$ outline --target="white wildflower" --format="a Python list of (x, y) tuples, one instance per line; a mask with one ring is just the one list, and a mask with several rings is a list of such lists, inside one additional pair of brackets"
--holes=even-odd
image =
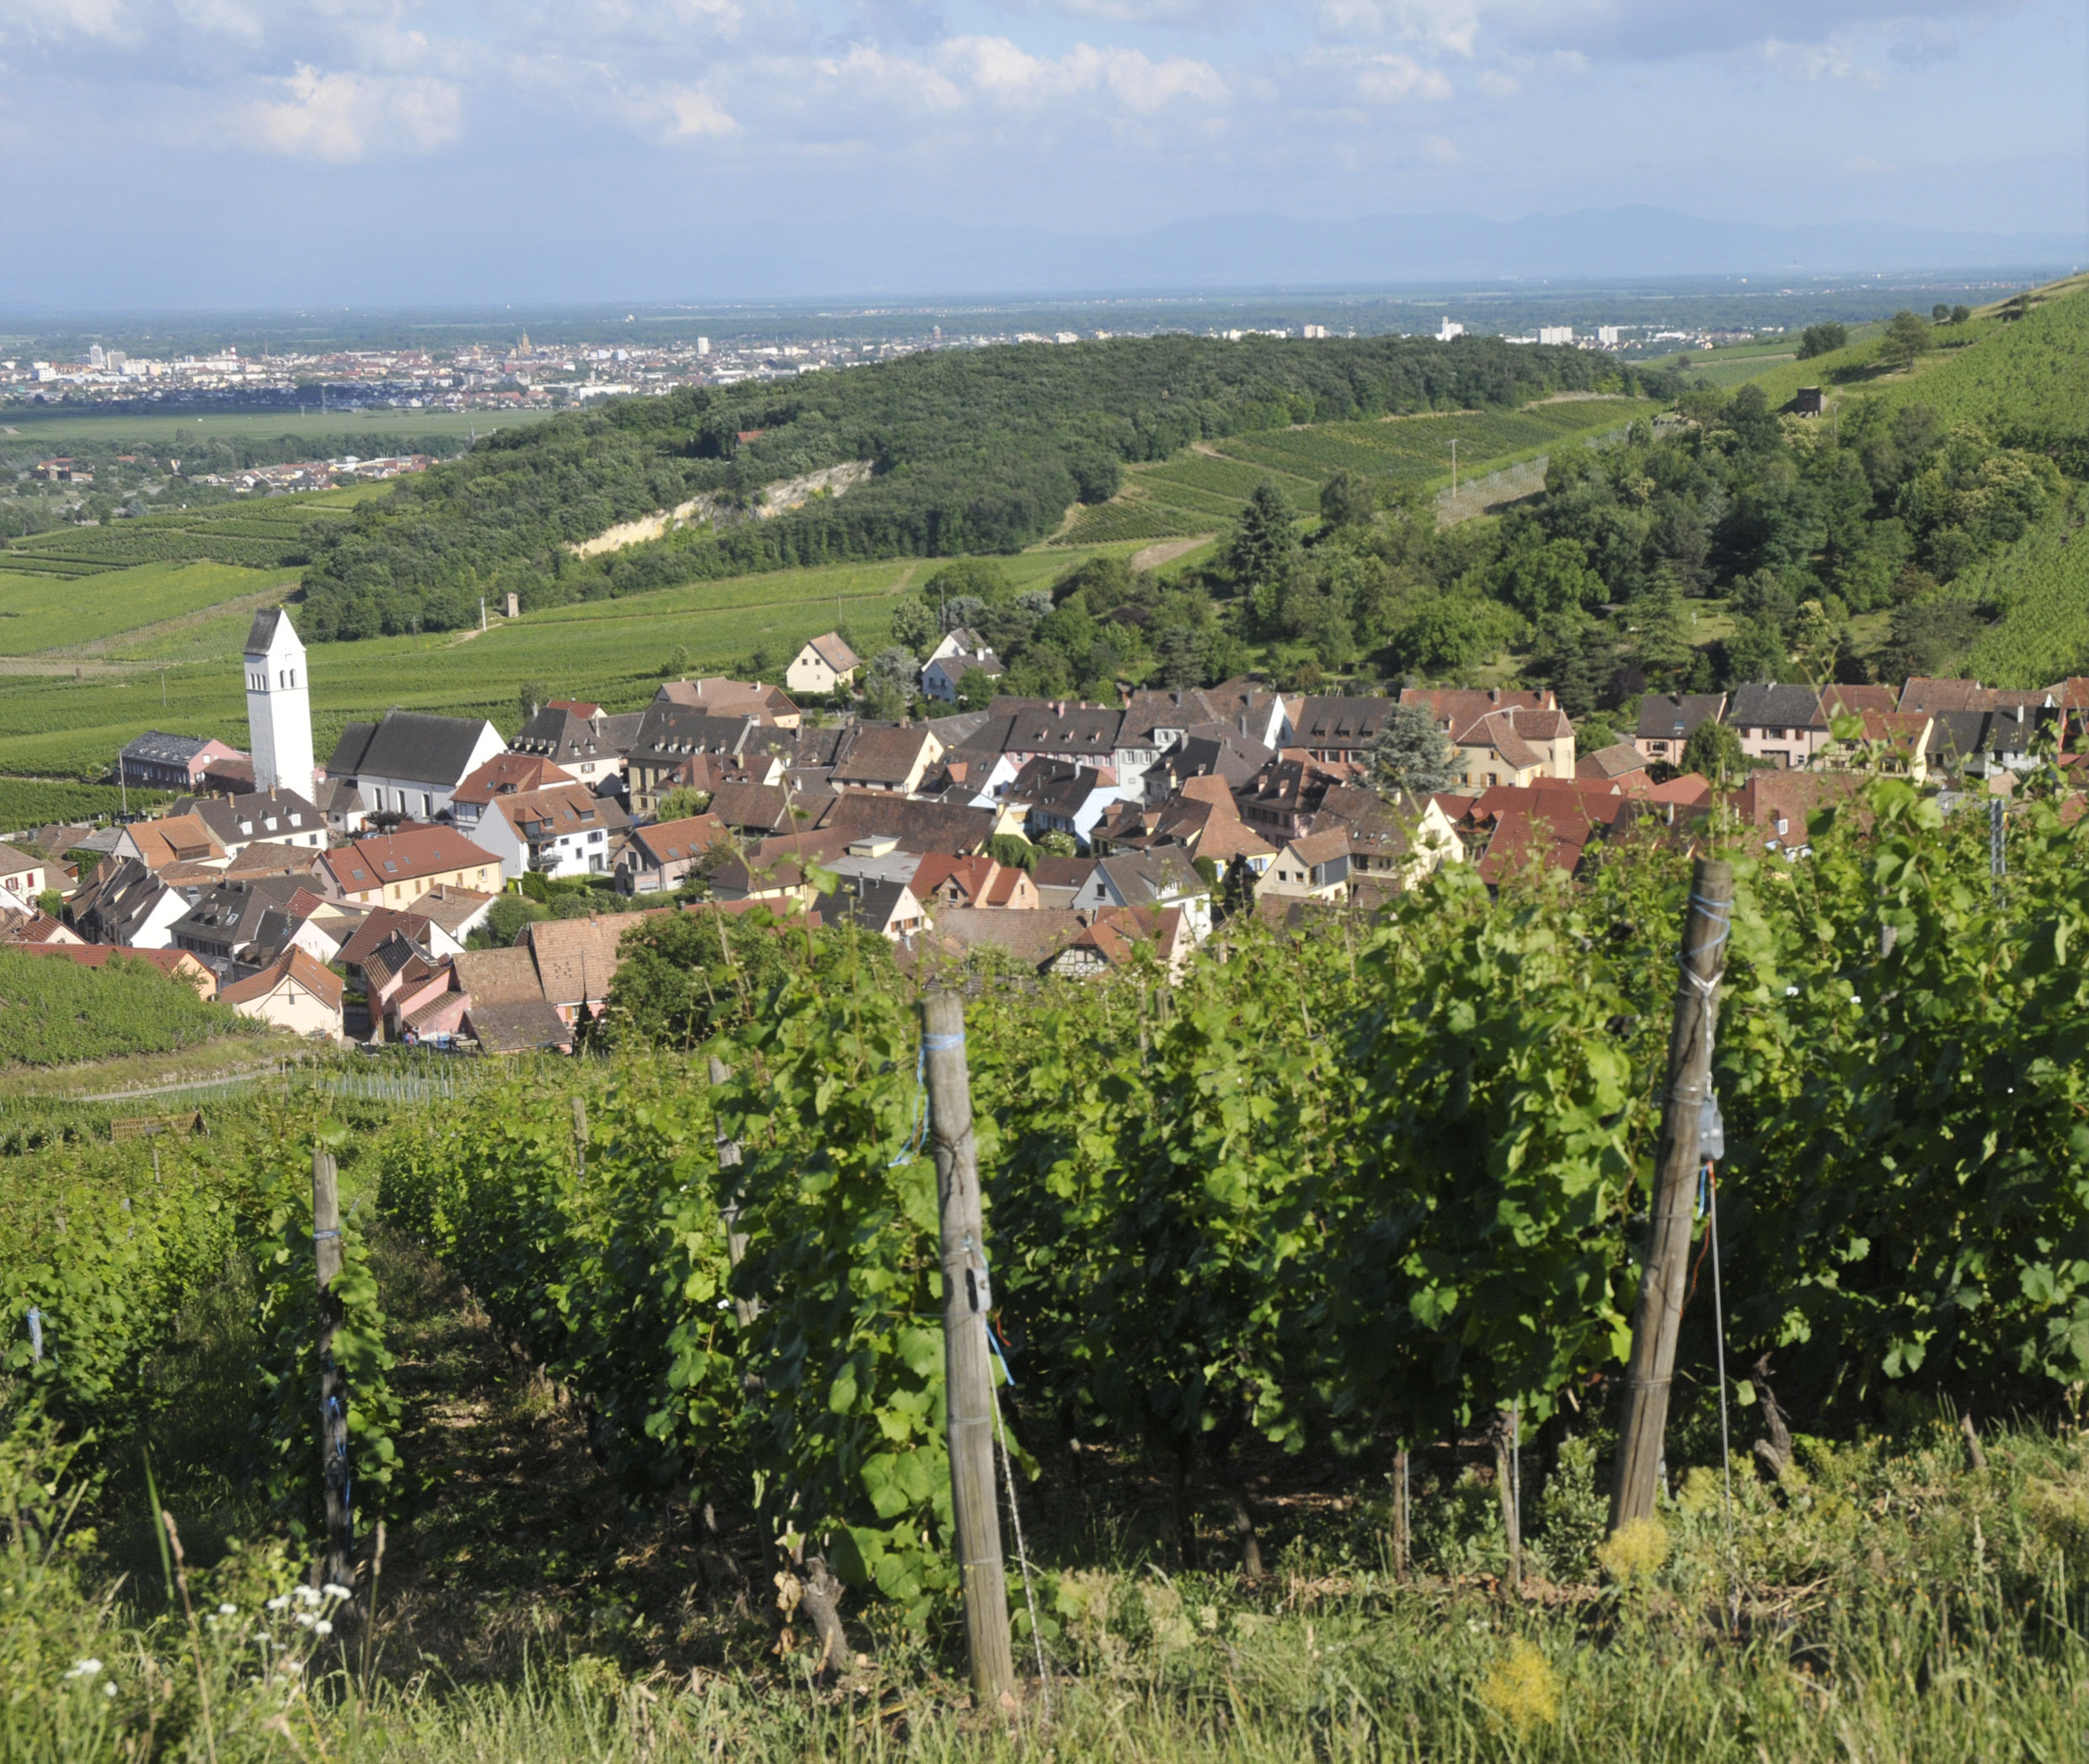
[(330, 1621), (322, 1618), (314, 1621), (312, 1627), (315, 1633), (323, 1637), (329, 1635), (333, 1632), (334, 1626)]
[(89, 1657), (77, 1660), (72, 1668), (64, 1676), (67, 1678), (91, 1678), (99, 1674), (104, 1668), (99, 1659)]
[(1788, 997), (1795, 997), (1799, 996), (1800, 989), (1796, 984), (1788, 985), (1785, 990), (1785, 996)]
[(317, 1605), (321, 1602), (320, 1594), (308, 1585), (300, 1585), (294, 1589), (294, 1596), (301, 1604), (309, 1606)]
[(322, 1591), (327, 1596), (338, 1601), (346, 1601), (353, 1597), (350, 1589), (336, 1583), (329, 1582), (323, 1587)]
[(271, 1612), (280, 1612), (287, 1609), (291, 1601), (289, 1595), (282, 1595), (267, 1601), (265, 1608)]
[(307, 1612), (301, 1612), (294, 1614), (294, 1620), (301, 1627), (311, 1628), (317, 1620)]
[(112, 1681), (104, 1681), (102, 1686), (104, 1696), (112, 1698), (117, 1694), (117, 1688)]
[(219, 1615), (229, 1617), (238, 1614), (238, 1606), (231, 1602), (221, 1603), (217, 1609)]

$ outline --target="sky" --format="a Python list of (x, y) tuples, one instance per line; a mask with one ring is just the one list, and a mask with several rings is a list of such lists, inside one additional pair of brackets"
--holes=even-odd
[(297, 303), (708, 297), (831, 292), (932, 245), (940, 275), (1006, 234), (1120, 235), (1214, 216), (1269, 214), (1296, 222), (1444, 211), (1513, 218), (1643, 203), (1732, 224), (1887, 222), (1990, 234), (2089, 233), (2089, 11), (2077, 0), (0, 0), (0, 302), (105, 309)]

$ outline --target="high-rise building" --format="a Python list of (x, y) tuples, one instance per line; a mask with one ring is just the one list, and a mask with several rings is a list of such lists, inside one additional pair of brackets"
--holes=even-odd
[(1540, 345), (1570, 345), (1575, 339), (1572, 326), (1541, 326), (1537, 334)]
[(710, 339), (706, 336), (699, 336), (697, 340), (697, 353), (699, 357), (708, 356), (711, 350)]
[(257, 612), (246, 643), (244, 660), (250, 746), (257, 789), (286, 788), (309, 798), (314, 794), (314, 764), (305, 649), (284, 609), (270, 608)]
[(1600, 345), (1605, 347), (1616, 347), (1620, 341), (1620, 326), (1598, 326), (1597, 339)]
[(1445, 316), (1442, 320), (1437, 337), (1437, 340), (1446, 343), (1464, 333), (1465, 329), (1461, 323), (1455, 323)]

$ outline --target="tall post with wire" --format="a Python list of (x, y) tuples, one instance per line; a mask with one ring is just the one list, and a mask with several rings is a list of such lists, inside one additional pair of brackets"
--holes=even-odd
[(994, 1470), (994, 1399), (987, 1318), (992, 1301), (984, 1250), (983, 1216), (965, 1050), (962, 997), (938, 988), (922, 999), (924, 1072), (938, 1193), (946, 1357), (947, 1434), (972, 1684), (981, 1707), (997, 1708), (1014, 1699), (1015, 1678)]
[(313, 1231), (317, 1278), (317, 1354), (320, 1376), (320, 1427), (326, 1536), (325, 1579), (336, 1585), (353, 1587), (354, 1540), (347, 1425), (347, 1382), (332, 1354), (334, 1338), (344, 1318), (344, 1307), (333, 1286), (342, 1267), (341, 1231), (335, 1159), (330, 1147), (318, 1144), (313, 1153)]
[(1694, 1194), (1699, 1176), (1701, 1118), (1708, 1096), (1718, 990), (1730, 929), (1734, 882), (1731, 866), (1722, 859), (1696, 859), (1681, 944), (1654, 1194), (1632, 1331), (1609, 1529), (1652, 1515), (1664, 1449), (1670, 1391), (1688, 1271)]

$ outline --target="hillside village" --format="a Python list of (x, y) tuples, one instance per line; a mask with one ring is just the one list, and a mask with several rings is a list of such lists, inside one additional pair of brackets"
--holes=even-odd
[[(669, 680), (643, 710), (614, 715), (585, 700), (553, 699), (506, 741), (488, 720), (398, 710), (347, 725), (323, 765), (313, 755), (305, 649), (286, 612), (256, 614), (243, 659), (252, 751), (152, 730), (124, 751), (126, 785), (177, 793), (163, 810), (109, 826), (24, 829), (0, 850), (0, 943), (14, 951), (95, 966), (128, 954), (254, 1019), (323, 1041), (501, 1051), (573, 1048), (606, 1006), (634, 913), (799, 916), (810, 926), (853, 925), (891, 942), (900, 961), (1083, 977), (1146, 961), (1177, 974), (1221, 922), (1247, 913), (1289, 925), (1345, 909), (1368, 914), (1443, 863), (1471, 864), (1491, 888), (1536, 865), (1576, 877), (1648, 842), (1690, 842), (1715, 811), (1789, 859), (1804, 854), (1808, 813), (1882, 768), (1947, 797), (2003, 796), (2049, 752), (2070, 766), (2070, 714), (2089, 713), (2089, 679), (2020, 692), (1918, 676), (1899, 687), (1765, 684), (1643, 698), (1634, 736), (1586, 753), (1550, 691), (1410, 687), (1381, 697), (1289, 694), (1242, 677), (1206, 688), (1125, 690), (1109, 705), (996, 695), (980, 709), (879, 722), (855, 708), (863, 662), (832, 632), (807, 642), (778, 682)], [(921, 663), (921, 701), (942, 710), (972, 673), (1000, 674), (991, 649), (958, 628)], [(1434, 788), (1400, 788), (1394, 748), (1433, 746)], [(1706, 751), (1730, 756), (1723, 787), (1689, 762)]]

